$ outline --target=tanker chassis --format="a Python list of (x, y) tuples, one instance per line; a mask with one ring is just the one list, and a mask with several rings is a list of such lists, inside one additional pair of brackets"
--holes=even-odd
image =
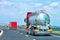
[(49, 15), (44, 12), (39, 12), (41, 13), (33, 12), (35, 13), (31, 12), (29, 12), (28, 11), (27, 16), (24, 20), (26, 23), (26, 30), (27, 34), (38, 35), (50, 35), (52, 32), (52, 28), (50, 26), (50, 17), (48, 16)]

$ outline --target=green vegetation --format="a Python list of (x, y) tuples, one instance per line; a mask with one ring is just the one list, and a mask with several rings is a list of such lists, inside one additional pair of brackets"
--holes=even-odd
[(9, 26), (0, 26), (0, 29), (9, 29)]
[[(0, 29), (10, 29), (10, 26), (0, 26)], [(16, 28), (19, 29), (25, 29), (25, 25), (20, 25)]]
[(60, 35), (60, 26), (51, 26), (51, 27), (53, 30), (52, 34), (59, 35)]
[(56, 35), (60, 35), (60, 31), (53, 31), (52, 33)]
[[(50, 26), (53, 30), (54, 31), (60, 31), (60, 26), (51, 26), (50, 24)], [(4, 26), (0, 26), (0, 29), (9, 29), (10, 28), (9, 24), (8, 26), (6, 25)], [(25, 29), (27, 27), (24, 25), (20, 25), (16, 28), (19, 29)]]
[(18, 29), (25, 29), (26, 26), (25, 25), (22, 25), (18, 26)]
[(50, 26), (53, 30), (54, 31), (60, 31), (60, 26), (51, 26), (50, 24)]

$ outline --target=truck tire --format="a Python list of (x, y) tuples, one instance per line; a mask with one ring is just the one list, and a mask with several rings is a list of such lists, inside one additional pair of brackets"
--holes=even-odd
[(34, 32), (30, 33), (34, 36), (35, 36), (35, 33)]
[(28, 32), (25, 33), (30, 34)]

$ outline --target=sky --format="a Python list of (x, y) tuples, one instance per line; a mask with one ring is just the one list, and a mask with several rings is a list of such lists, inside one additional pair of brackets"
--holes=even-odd
[(30, 11), (32, 12), (41, 10), (45, 10), (46, 12), (50, 17), (50, 25), (60, 26), (60, 0), (0, 0), (0, 24), (9, 24), (9, 22), (14, 21), (18, 22), (18, 25), (25, 25), (24, 18), (25, 20), (27, 12), (31, 12)]

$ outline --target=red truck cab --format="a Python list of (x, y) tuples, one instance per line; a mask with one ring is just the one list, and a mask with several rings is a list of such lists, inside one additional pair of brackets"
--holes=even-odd
[(17, 22), (10, 22), (10, 29), (17, 29)]

